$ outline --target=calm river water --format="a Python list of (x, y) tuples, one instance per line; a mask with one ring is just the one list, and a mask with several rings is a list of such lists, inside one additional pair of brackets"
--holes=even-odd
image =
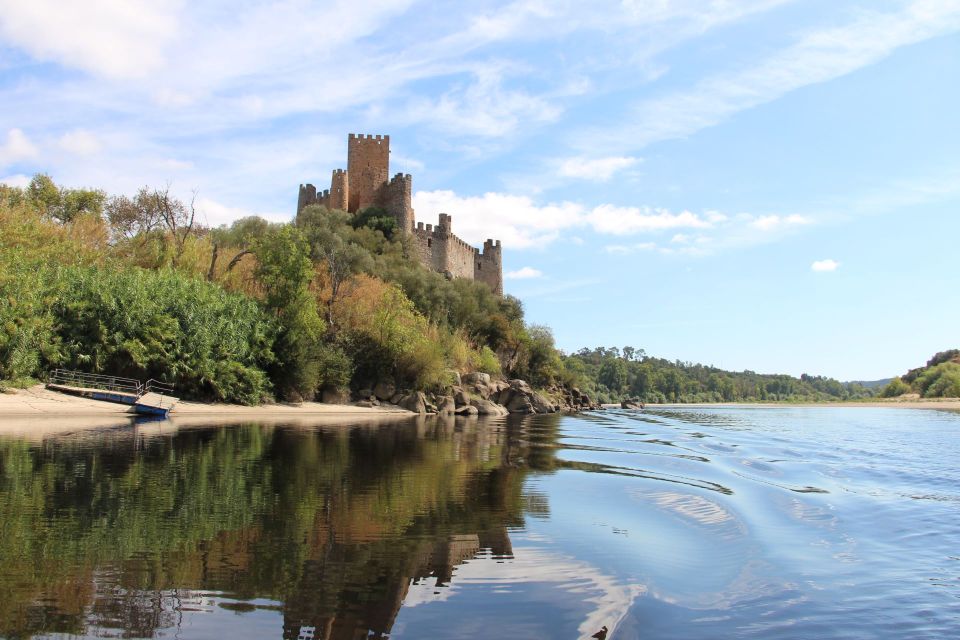
[(715, 408), (654, 408), (493, 422), (425, 420), (336, 428), (247, 424), (205, 428), (176, 428), (165, 423), (36, 439), (0, 436), (0, 637), (321, 638), (588, 638), (607, 626), (609, 639), (758, 638), (960, 638), (960, 412), (864, 408)]

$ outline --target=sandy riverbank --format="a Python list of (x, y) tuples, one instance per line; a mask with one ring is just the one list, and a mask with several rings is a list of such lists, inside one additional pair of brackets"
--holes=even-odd
[[(48, 390), (40, 384), (28, 389), (0, 393), (0, 433), (51, 433), (81, 429), (127, 425), (134, 417), (129, 406), (94, 400)], [(237, 405), (179, 402), (170, 416), (170, 422), (179, 425), (213, 422), (223, 423), (244, 421), (325, 424), (343, 423), (356, 424), (361, 422), (405, 419), (415, 414), (391, 405), (371, 408), (315, 403), (262, 405), (255, 407)]]

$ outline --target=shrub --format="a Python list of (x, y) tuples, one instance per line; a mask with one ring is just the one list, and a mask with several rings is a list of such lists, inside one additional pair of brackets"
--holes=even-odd
[(907, 393), (911, 392), (911, 387), (904, 382), (900, 377), (895, 378), (885, 386), (881, 392), (881, 397), (889, 398), (890, 397), (897, 397)]
[(918, 387), (923, 396), (928, 398), (945, 397), (960, 397), (960, 364), (950, 361), (943, 362), (927, 370), (917, 378)]

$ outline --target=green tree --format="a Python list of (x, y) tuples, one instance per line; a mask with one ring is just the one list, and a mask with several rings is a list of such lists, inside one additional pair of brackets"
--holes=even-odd
[(279, 225), (271, 228), (252, 245), (258, 261), (256, 275), (264, 290), (264, 306), (278, 323), (278, 333), (275, 348), (277, 359), (270, 372), (278, 391), (286, 398), (311, 400), (323, 378), (321, 366), (324, 347), (323, 340), (325, 324), (318, 314), (315, 300), (309, 288), (313, 272), (313, 266), (309, 257), (309, 245), (300, 230), (290, 225)]
[(598, 381), (616, 394), (621, 393), (627, 383), (628, 375), (626, 361), (616, 357), (612, 357), (604, 360), (600, 367), (598, 374)]

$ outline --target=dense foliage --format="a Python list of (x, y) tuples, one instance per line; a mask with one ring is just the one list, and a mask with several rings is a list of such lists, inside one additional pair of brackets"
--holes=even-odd
[(952, 349), (935, 354), (924, 366), (910, 370), (904, 376), (896, 378), (887, 385), (881, 392), (882, 397), (897, 397), (906, 394), (915, 394), (927, 398), (960, 397), (960, 349)]
[(828, 401), (858, 399), (872, 396), (872, 391), (857, 383), (842, 383), (834, 379), (804, 374), (799, 378), (786, 375), (758, 374), (752, 371), (732, 372), (705, 365), (648, 357), (643, 350), (627, 346), (621, 349), (615, 347), (607, 348), (584, 349), (564, 358), (563, 364), (569, 383), (578, 386), (603, 402), (616, 402), (628, 398), (635, 398), (648, 403), (679, 402), (802, 401)]
[(553, 376), (542, 367), (544, 347), (557, 360), (551, 337), (546, 345), (538, 328), (526, 326), (518, 299), (497, 297), (483, 284), (446, 278), (421, 267), (385, 212), (373, 208), (356, 215), (309, 206), (292, 224), (271, 224), (257, 217), (240, 220), (229, 227), (207, 229), (195, 223), (194, 207), (172, 197), (168, 190), (140, 189), (134, 197), (108, 197), (103, 191), (59, 188), (48, 176), (37, 176), (26, 189), (0, 187), (0, 380), (29, 382), (58, 367), (173, 382), (182, 397), (255, 403), (273, 395), (281, 399), (312, 399), (324, 390), (368, 387), (385, 380), (404, 388), (439, 388), (451, 382), (453, 372), (528, 373), (545, 383)]
[[(375, 207), (354, 215), (318, 206), (307, 206), (291, 224), (273, 224), (254, 216), (214, 230), (196, 224), (193, 205), (173, 198), (168, 190), (142, 188), (132, 197), (107, 195), (101, 190), (60, 188), (47, 176), (37, 175), (26, 189), (0, 186), (0, 381), (30, 381), (57, 367), (170, 381), (184, 397), (254, 403), (270, 397), (293, 400), (312, 399), (326, 390), (362, 389), (384, 380), (402, 388), (438, 389), (449, 384), (455, 372), (479, 371), (525, 379), (536, 387), (576, 386), (596, 400), (612, 403), (628, 397), (654, 402), (846, 400), (873, 395), (865, 386), (814, 376), (760, 375), (649, 357), (633, 347), (584, 349), (567, 357), (557, 350), (549, 327), (526, 324), (520, 300), (496, 295), (483, 283), (449, 278), (421, 266), (391, 217)], [(883, 394), (959, 395), (960, 364), (954, 351), (888, 385)]]

